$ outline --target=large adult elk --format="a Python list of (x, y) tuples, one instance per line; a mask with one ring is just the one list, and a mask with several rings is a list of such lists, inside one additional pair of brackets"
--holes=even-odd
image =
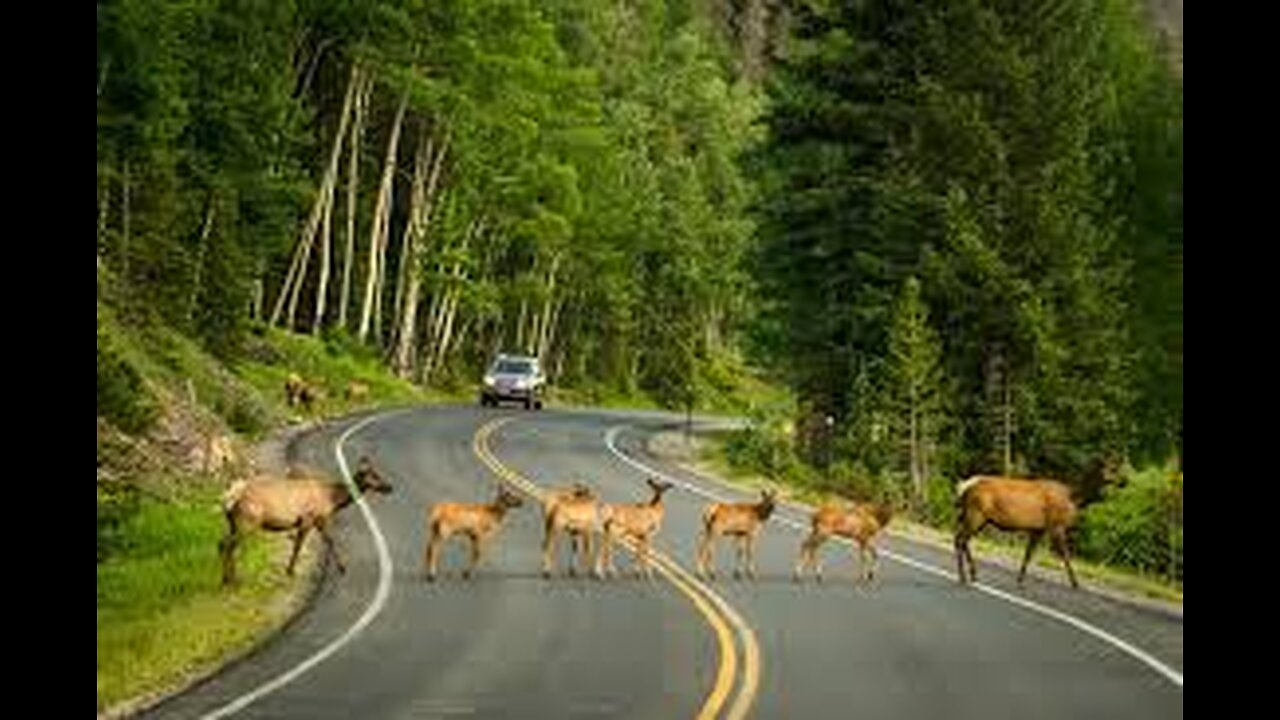
[(449, 502), (439, 503), (432, 507), (427, 516), (429, 538), (423, 555), (427, 581), (434, 581), (437, 573), (439, 553), (442, 544), (455, 535), (464, 535), (471, 541), (471, 557), (469, 567), (463, 570), (462, 577), (468, 579), (479, 564), (490, 541), (502, 527), (507, 511), (523, 506), (522, 499), (504, 486), (500, 486), (496, 497), (492, 503), (472, 504)]
[(970, 581), (976, 581), (976, 566), (969, 545), (970, 538), (989, 524), (1006, 531), (1023, 531), (1029, 534), (1028, 544), (1018, 576), (1018, 584), (1023, 582), (1027, 565), (1035, 548), (1047, 532), (1055, 550), (1062, 559), (1073, 588), (1079, 588), (1069, 558), (1067, 532), (1076, 520), (1077, 510), (1069, 487), (1057, 481), (1007, 478), (995, 476), (973, 476), (957, 486), (957, 505), (958, 515), (955, 542), (959, 581), (966, 583), (965, 568), (967, 560)]
[[(859, 552), (859, 567), (864, 571), (862, 577), (867, 583), (874, 579), (875, 569), (878, 565), (878, 556), (874, 541), (876, 537), (889, 523), (894, 511), (889, 504), (855, 504), (850, 510), (844, 510), (834, 505), (825, 505), (815, 511), (811, 519), (811, 534), (802, 542), (793, 577), (800, 582), (804, 568), (815, 570), (815, 576), (819, 583), (822, 579), (822, 570), (817, 551), (828, 538), (834, 535), (847, 538), (857, 543)], [(872, 563), (866, 563), (869, 554)]]
[[(286, 572), (292, 576), (301, 545), (312, 528), (320, 533), (332, 553), (340, 572), (345, 572), (345, 566), (330, 532), (330, 524), (334, 515), (355, 500), (347, 484), (331, 482), (310, 471), (290, 472), (292, 479), (264, 475), (251, 481), (241, 480), (234, 483), (223, 496), (223, 508), (229, 529), (219, 545), (223, 564), (223, 582), (226, 586), (235, 582), (234, 551), (244, 533), (255, 528), (271, 532), (294, 532), (294, 544)], [(392, 492), (392, 487), (377, 471), (368, 457), (364, 456), (359, 461), (352, 480), (359, 493), (372, 491), (384, 494)]]
[(637, 574), (643, 573), (648, 578), (652, 577), (650, 553), (652, 539), (660, 529), (664, 516), (663, 494), (674, 486), (670, 483), (649, 477), (646, 481), (653, 493), (648, 503), (605, 505), (602, 511), (602, 532), (601, 565), (603, 574), (613, 575), (612, 544), (616, 539), (625, 538), (632, 540), (636, 544)]
[(697, 550), (698, 572), (708, 578), (714, 578), (712, 546), (715, 539), (723, 535), (737, 537), (739, 542), (738, 565), (733, 572), (735, 578), (741, 577), (741, 566), (745, 563), (748, 576), (755, 579), (755, 544), (762, 527), (775, 509), (775, 492), (769, 489), (762, 490), (760, 501), (753, 503), (712, 503), (705, 507), (702, 516), (702, 527)]

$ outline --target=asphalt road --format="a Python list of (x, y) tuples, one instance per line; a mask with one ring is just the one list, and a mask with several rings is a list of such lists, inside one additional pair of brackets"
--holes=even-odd
[[(663, 464), (645, 453), (643, 439), (670, 419), (641, 413), (485, 410), (454, 406), (354, 419), (308, 435), (291, 449), (295, 459), (340, 473), (333, 446), (341, 437), (347, 463), (368, 452), (396, 486), (395, 494), (370, 498), (368, 506), (385, 543), (390, 572), (384, 577), (375, 534), (357, 506), (343, 511), (338, 536), (349, 566), (346, 575), (328, 574), (312, 607), (264, 649), (144, 715), (149, 718), (431, 718), (716, 717), (803, 718), (1181, 718), (1182, 620), (1033, 579), (1018, 590), (1005, 570), (979, 567), (985, 591), (956, 584), (951, 554), (899, 539), (885, 542), (878, 585), (863, 588), (852, 583), (852, 551), (832, 542), (823, 550), (826, 582), (797, 585), (790, 580), (804, 515), (793, 507), (781, 508), (760, 539), (756, 582), (731, 580), (732, 550), (719, 548), (720, 580), (704, 583), (691, 576), (699, 514), (708, 494), (745, 499), (749, 496)], [(565, 578), (563, 557), (553, 580), (540, 578), (541, 511), (532, 499), (511, 514), (476, 578), (464, 583), (457, 573), (467, 556), (460, 540), (443, 554), (444, 577), (430, 585), (421, 574), (426, 509), (436, 501), (487, 501), (503, 477), (520, 489), (585, 480), (611, 503), (646, 500), (645, 475), (635, 462), (681, 481), (667, 496), (666, 520), (657, 547), (665, 558), (652, 582), (629, 577), (630, 555), (617, 556), (622, 578), (606, 581)]]

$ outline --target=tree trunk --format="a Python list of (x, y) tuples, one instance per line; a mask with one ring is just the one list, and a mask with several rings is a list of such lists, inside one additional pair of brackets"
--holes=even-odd
[(366, 75), (362, 90), (358, 93), (350, 141), (351, 143), (348, 170), (348, 183), (346, 217), (347, 231), (337, 325), (346, 330), (348, 322), (348, 310), (350, 302), (350, 287), (353, 270), (355, 243), (359, 166), (360, 141), (363, 133), (364, 115), (373, 86), (373, 78)]
[(398, 322), (394, 334), (394, 348), (391, 365), (394, 372), (401, 377), (408, 377), (411, 367), (413, 341), (421, 276), (417, 269), (418, 244), (425, 229), (424, 207), (425, 182), (428, 164), (432, 161), (433, 148), (427, 130), (423, 129), (415, 158), (408, 217), (403, 234), (402, 249), (396, 294), (396, 309)]
[(320, 275), (316, 295), (315, 310), (312, 323), (311, 335), (318, 336), (322, 325), (326, 304), (330, 271), (331, 255), (331, 239), (332, 213), (336, 183), (336, 177), (334, 182), (329, 184), (329, 196), (326, 203), (320, 230), (321, 240)]
[(1003, 377), (1003, 449), (1004, 453), (1003, 462), (1005, 476), (1011, 476), (1013, 467), (1012, 460), (1012, 410), (1010, 400), (1010, 391), (1009, 372), (1004, 372)]
[(97, 236), (98, 241), (97, 252), (100, 263), (103, 253), (107, 252), (106, 243), (106, 232), (109, 209), (109, 198), (111, 190), (109, 170), (109, 164), (106, 170), (100, 172), (101, 178), (100, 183)]
[(216, 208), (215, 195), (211, 193), (207, 202), (207, 209), (198, 242), (196, 259), (193, 278), (186, 316), (188, 324), (193, 323), (202, 283), (202, 274), (204, 259), (207, 253), (207, 245), (213, 222)]
[(358, 333), (359, 338), (363, 343), (368, 336), (375, 307), (375, 294), (379, 285), (379, 277), (382, 271), (381, 264), (383, 253), (384, 238), (389, 231), (389, 219), (399, 138), (408, 100), (408, 87), (402, 93), (391, 130), (374, 214), (370, 243), (370, 250), (361, 318)]
[(298, 299), (315, 235), (325, 212), (331, 203), (344, 138), (349, 119), (355, 86), (361, 73), (357, 64), (353, 63), (345, 94), (337, 132), (335, 136), (322, 184), (300, 239), (293, 263), (283, 285), (270, 321), (272, 325), (277, 324), (287, 295), (289, 299), (288, 327), (293, 327)]
[(911, 403), (909, 423), (910, 441), (910, 472), (914, 498), (917, 504), (923, 499), (923, 484), (921, 474), (921, 456), (917, 420), (917, 412), (915, 391), (912, 387), (911, 396)]
[(130, 207), (129, 202), (130, 180), (129, 163), (125, 158), (122, 169), (122, 231), (120, 247), (121, 263), (121, 275), (128, 284), (129, 276), (129, 247), (130, 225)]

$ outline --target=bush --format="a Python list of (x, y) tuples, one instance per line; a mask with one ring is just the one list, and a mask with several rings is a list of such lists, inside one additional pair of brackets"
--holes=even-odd
[(1180, 475), (1173, 476), (1166, 468), (1154, 468), (1141, 472), (1127, 472), (1120, 484), (1104, 489), (1103, 499), (1084, 509), (1078, 526), (1077, 551), (1082, 557), (1105, 563), (1121, 565), (1145, 571), (1159, 573), (1182, 581), (1182, 491)]
[(140, 434), (152, 426), (158, 414), (158, 408), (146, 389), (139, 373), (114, 350), (108, 335), (99, 330), (97, 337), (97, 415), (106, 418), (123, 430), (132, 434)]
[(922, 511), (926, 523), (939, 527), (950, 529), (954, 527), (957, 518), (956, 509), (956, 493), (953, 483), (941, 477), (932, 477), (927, 479), (924, 490), (924, 505)]

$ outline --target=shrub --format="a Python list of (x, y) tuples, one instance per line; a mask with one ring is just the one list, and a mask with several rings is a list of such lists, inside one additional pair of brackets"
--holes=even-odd
[(122, 430), (134, 434), (142, 433), (153, 424), (158, 414), (158, 408), (146, 389), (139, 373), (114, 350), (108, 335), (99, 329), (97, 336), (97, 415), (108, 419)]
[(1078, 526), (1076, 548), (1080, 555), (1089, 559), (1167, 575), (1180, 581), (1182, 577), (1182, 555), (1181, 476), (1172, 476), (1165, 468), (1154, 468), (1140, 472), (1128, 472), (1119, 484), (1104, 489), (1102, 500), (1084, 509)]

